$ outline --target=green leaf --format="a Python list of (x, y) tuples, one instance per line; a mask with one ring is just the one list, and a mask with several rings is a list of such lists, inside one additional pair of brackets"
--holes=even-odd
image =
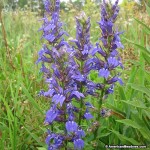
[(105, 104), (107, 108), (109, 108), (114, 111), (121, 115), (121, 116), (125, 118), (126, 116), (126, 114), (114, 106), (108, 103)]
[(125, 136), (122, 134), (121, 134), (118, 132), (114, 130), (109, 130), (112, 131), (121, 141), (125, 141), (124, 140), (129, 142), (130, 143), (134, 145), (139, 145), (141, 144), (132, 138), (129, 138)]
[(122, 38), (129, 42), (133, 44), (137, 47), (143, 52), (149, 55), (150, 55), (150, 51), (146, 48), (141, 45), (138, 44), (133, 42), (126, 38)]
[(36, 102), (30, 94), (26, 88), (22, 85), (24, 93), (25, 93), (29, 100), (38, 111), (42, 114), (45, 114), (43, 112)]
[(122, 100), (122, 102), (123, 102), (130, 105), (135, 107), (140, 108), (146, 109), (147, 107), (140, 101), (136, 100), (130, 101), (126, 101)]
[(133, 84), (129, 84), (131, 87), (132, 88), (138, 91), (142, 92), (146, 94), (150, 97), (150, 90), (143, 86), (135, 84), (131, 83)]
[[(138, 69), (138, 67), (133, 66), (131, 72), (131, 74), (130, 75), (127, 83), (133, 83), (135, 79)], [(129, 90), (129, 84), (126, 84), (125, 91), (127, 99), (129, 97), (128, 92), (132, 92)], [(131, 88), (130, 87), (130, 89), (131, 89)]]
[(149, 141), (150, 141), (150, 131), (148, 130), (144, 130), (146, 129), (143, 128), (139, 129), (139, 130), (143, 137)]
[(2, 72), (1, 72), (0, 76), (0, 80), (6, 80), (6, 78)]
[(150, 17), (150, 8), (145, 2), (147, 12), (149, 15)]
[(89, 134), (87, 138), (86, 137), (86, 142), (89, 142), (93, 140), (94, 139), (94, 135), (93, 134)]
[(38, 150), (46, 150), (46, 148), (41, 147), (37, 147)]
[(29, 128), (24, 127), (25, 129), (30, 135), (33, 139), (37, 141), (37, 143), (44, 147), (45, 145), (45, 144), (41, 142), (39, 137), (35, 134), (31, 132), (29, 132), (31, 131), (27, 129)]
[(122, 100), (126, 100), (126, 96), (123, 88), (121, 87), (118, 88), (120, 97)]
[(128, 126), (130, 126), (136, 129), (138, 129), (138, 130), (142, 135), (145, 139), (149, 140), (150, 138), (150, 134), (149, 130), (145, 129), (138, 124), (136, 122), (129, 119), (125, 119), (123, 120), (116, 120), (116, 121), (124, 124)]
[[(150, 112), (150, 109), (148, 108), (147, 110), (143, 110), (143, 111), (146, 117), (147, 116), (149, 120), (150, 118), (150, 114), (149, 116)], [(150, 126), (150, 125), (149, 124), (149, 126)]]
[(136, 21), (147, 29), (149, 30), (147, 31), (150, 31), (150, 27), (149, 27), (141, 21), (135, 18), (134, 18)]
[(122, 120), (116, 120), (116, 121), (124, 124), (128, 126), (130, 126), (134, 128), (139, 129), (142, 127), (140, 126), (135, 122), (129, 119), (124, 119)]
[(110, 132), (108, 133), (98, 133), (100, 134), (96, 137), (99, 138), (105, 137), (111, 134)]
[(144, 53), (142, 53), (142, 55), (145, 60), (149, 65), (150, 63), (150, 56)]

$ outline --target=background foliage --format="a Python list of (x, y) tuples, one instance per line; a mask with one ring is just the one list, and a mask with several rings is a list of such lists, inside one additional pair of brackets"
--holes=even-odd
[[(42, 14), (42, 9), (41, 0), (35, 2), (34, 0), (30, 1), (30, 3), (24, 0), (19, 0), (17, 4), (12, 0), (8, 0), (6, 1), (1, 1), (0, 14), (0, 51), (0, 105), (0, 149), (3, 150), (24, 150), (29, 149), (33, 150), (40, 149), (44, 149), (45, 145), (45, 134), (43, 134), (46, 130), (43, 124), (44, 116), (49, 104), (44, 98), (38, 97), (39, 90), (44, 88), (44, 86), (41, 73), (39, 71), (39, 66), (34, 65), (37, 58), (37, 53), (41, 47), (40, 37), (41, 33), (37, 31), (42, 24), (38, 20)], [(103, 107), (111, 109), (112, 113), (111, 116), (103, 118), (101, 123), (101, 127), (99, 131), (99, 143), (103, 150), (105, 145), (145, 145), (149, 148), (150, 140), (150, 106), (150, 47), (149, 43), (150, 37), (150, 11), (149, 2), (143, 2), (139, 5), (133, 1), (129, 2), (125, 0), (121, 5), (121, 12), (118, 21), (118, 28), (125, 32), (121, 39), (126, 48), (121, 53), (125, 68), (122, 72), (122, 77), (124, 81), (124, 86), (117, 86), (114, 95), (109, 96)], [(62, 3), (61, 17), (65, 25), (65, 30), (67, 30), (72, 37), (75, 37), (75, 21), (74, 17), (83, 9), (87, 15), (91, 16), (91, 39), (94, 44), (100, 36), (99, 26), (96, 22), (100, 18), (99, 13), (99, 6), (95, 3), (89, 0), (82, 6), (79, 2)], [(95, 143), (90, 141), (93, 139), (90, 129), (88, 133), (89, 138), (86, 142), (85, 148), (91, 150)], [(97, 79), (94, 74), (90, 77), (96, 81)], [(96, 100), (91, 98), (92, 101)]]

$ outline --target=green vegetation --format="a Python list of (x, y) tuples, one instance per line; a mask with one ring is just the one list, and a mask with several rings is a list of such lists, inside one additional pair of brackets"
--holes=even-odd
[[(39, 67), (35, 64), (38, 52), (41, 47), (40, 32), (37, 32), (41, 25), (39, 11), (33, 11), (29, 8), (22, 9), (18, 8), (13, 11), (9, 11), (1, 7), (0, 14), (0, 150), (45, 150), (45, 135), (43, 134), (46, 130), (45, 126), (43, 125), (45, 112), (49, 107), (49, 104), (45, 98), (38, 97), (38, 92), (45, 87), (44, 86), (41, 73), (39, 71)], [(102, 118), (102, 122), (100, 122), (99, 137), (99, 143), (102, 150), (104, 149), (105, 145), (145, 145), (150, 148), (150, 76), (150, 47), (149, 43), (150, 39), (150, 8), (147, 3), (142, 6), (139, 6), (132, 2), (132, 5), (128, 3), (122, 3), (121, 12), (118, 21), (118, 28), (126, 32), (122, 37), (122, 42), (125, 46), (125, 48), (121, 53), (125, 68), (122, 72), (122, 77), (124, 82), (123, 86), (118, 85), (115, 89), (115, 93), (109, 96), (103, 107), (111, 109), (111, 115), (108, 117)], [(91, 16), (91, 39), (95, 44), (99, 37), (99, 28), (96, 22), (99, 18), (99, 7), (90, 1), (86, 3), (83, 8), (87, 15)], [(75, 21), (74, 16), (79, 15), (79, 10), (75, 9), (72, 4), (68, 4), (66, 9), (61, 10), (61, 19), (66, 23), (64, 29), (75, 38)], [(89, 137), (86, 142), (85, 147), (86, 150), (92, 150), (95, 144), (93, 140), (94, 137), (89, 128)], [(97, 80), (93, 74), (90, 78)], [(97, 99), (91, 99), (92, 102)]]

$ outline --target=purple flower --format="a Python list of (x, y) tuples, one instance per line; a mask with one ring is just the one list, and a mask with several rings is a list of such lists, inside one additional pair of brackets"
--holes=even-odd
[(111, 84), (118, 81), (120, 84), (121, 85), (123, 85), (123, 83), (122, 79), (117, 76), (116, 76), (112, 78), (107, 81), (108, 84)]
[(78, 61), (83, 61), (87, 60), (88, 56), (89, 58), (89, 53), (92, 47), (91, 43), (90, 42), (90, 18), (86, 19), (85, 13), (84, 15), (83, 13), (78, 17), (76, 17), (76, 39), (74, 40), (70, 40), (75, 43), (76, 47), (77, 51), (76, 49), (75, 55), (76, 59), (80, 60)]
[(57, 117), (58, 113), (58, 111), (55, 105), (54, 105), (50, 108), (51, 109), (47, 111), (46, 114), (45, 123), (51, 124), (55, 119)]
[(66, 128), (67, 132), (70, 132), (68, 133), (72, 132), (76, 132), (78, 127), (77, 123), (73, 121), (69, 121), (67, 122), (66, 123)]
[(93, 118), (93, 117), (89, 111), (86, 111), (84, 115), (85, 119), (89, 120)]
[(102, 109), (100, 113), (102, 117), (104, 117), (106, 113), (106, 109)]
[(84, 141), (81, 139), (75, 139), (74, 142), (74, 148), (78, 150), (79, 150), (83, 149), (84, 145)]
[(112, 14), (111, 19), (114, 23), (118, 15), (119, 11), (119, 9), (118, 4), (119, 0), (116, 0), (115, 4), (112, 6), (113, 13)]
[(104, 19), (102, 19), (99, 23), (100, 27), (102, 31), (102, 34), (105, 38), (105, 36), (110, 35), (112, 34), (112, 30), (113, 24), (112, 22), (107, 20), (107, 21)]
[(98, 83), (96, 85), (96, 89), (99, 90), (103, 89), (105, 85)]
[(50, 56), (51, 52), (47, 49), (46, 45), (43, 45), (43, 47), (39, 52), (38, 54), (39, 56), (38, 60), (36, 62), (37, 64), (42, 61), (43, 62), (51, 63), (52, 62), (51, 58), (47, 58), (45, 55), (45, 54), (49, 54)]
[(54, 103), (56, 104), (60, 103), (60, 106), (62, 106), (65, 99), (65, 96), (64, 96), (60, 94), (55, 94), (52, 99), (52, 102), (56, 102)]
[(102, 108), (100, 113), (102, 117), (107, 117), (111, 115), (111, 110), (103, 108)]
[(76, 134), (78, 138), (82, 138), (85, 137), (85, 132), (83, 130), (79, 128), (76, 133)]
[(105, 78), (108, 78), (109, 74), (110, 76), (110, 71), (107, 69), (103, 68), (99, 70), (99, 76), (101, 76)]
[[(118, 0), (117, 0), (114, 5), (110, 8), (111, 5), (107, 4), (104, 0), (101, 8), (101, 21), (98, 22), (99, 25), (102, 32), (102, 36), (100, 39), (102, 42), (102, 46), (99, 46), (98, 42), (97, 44), (96, 42), (96, 46), (91, 52), (91, 53), (94, 58), (92, 58), (93, 62), (92, 65), (92, 69), (89, 71), (94, 70), (98, 70), (98, 75), (105, 78), (105, 84), (110, 84), (110, 86), (108, 89), (104, 89), (105, 86), (106, 85), (100, 83), (98, 88), (96, 85), (95, 88), (89, 88), (88, 93), (92, 95), (94, 95), (94, 92), (97, 90), (102, 90), (103, 88), (105, 92), (103, 92), (107, 95), (113, 93), (114, 89), (115, 82), (119, 82), (122, 86), (123, 83), (121, 79), (120, 77), (119, 79), (119, 73), (118, 75), (114, 71), (119, 65), (122, 69), (123, 67), (119, 54), (117, 50), (119, 48), (123, 48), (123, 46), (120, 40), (120, 34), (124, 33), (122, 32), (115, 31), (114, 26), (115, 21), (119, 11), (118, 2)], [(95, 54), (99, 54), (103, 57), (99, 57)], [(113, 78), (109, 78), (112, 76), (114, 76)]]
[(48, 97), (52, 97), (55, 92), (55, 90), (53, 89), (49, 89), (48, 91), (43, 93), (43, 96)]
[(78, 72), (78, 73), (73, 75), (72, 78), (78, 81), (82, 82), (86, 80), (86, 76), (83, 75)]
[(104, 47), (107, 48), (108, 48), (108, 43), (107, 38), (103, 37), (100, 38), (100, 39), (102, 42)]
[(111, 49), (113, 49), (116, 48), (114, 49), (118, 48), (122, 48), (123, 50), (124, 46), (122, 44), (120, 40), (120, 36), (118, 36), (124, 32), (118, 32), (114, 34), (114, 37), (112, 41), (112, 47), (115, 47)]
[(55, 64), (52, 64), (52, 67), (50, 68), (52, 68), (54, 73), (57, 78), (61, 78), (60, 72), (58, 68), (57, 68)]
[[(105, 109), (101, 109), (102, 105), (102, 100), (108, 97), (108, 95), (113, 93), (114, 91), (115, 83), (118, 82), (122, 85), (123, 83), (120, 77), (119, 78), (120, 74), (116, 68), (120, 66), (122, 69), (123, 67), (120, 57), (117, 49), (124, 48), (121, 42), (120, 38), (120, 34), (122, 34), (122, 32), (118, 32), (114, 27), (115, 22), (119, 12), (118, 1), (119, 0), (116, 0), (115, 4), (114, 5), (110, 5), (103, 0), (103, 2), (101, 6), (101, 19), (98, 23), (101, 30), (102, 36), (101, 34), (100, 41), (101, 45), (100, 46), (97, 42), (95, 48), (91, 48), (93, 49), (89, 52), (92, 56), (91, 60), (89, 60), (90, 68), (91, 69), (87, 68), (91, 71), (96, 69), (98, 72), (99, 77), (103, 77), (104, 78), (101, 83), (98, 83), (93, 86), (89, 86), (89, 88), (87, 92), (92, 95), (96, 95), (98, 91), (96, 90), (101, 90), (101, 94), (99, 98), (99, 100), (100, 106), (98, 111), (101, 112), (97, 116), (97, 120), (101, 119), (99, 118), (101, 113), (101, 116), (105, 116), (106, 115), (106, 111)], [(84, 116), (86, 118), (92, 118), (90, 113), (87, 110)], [(94, 136), (97, 137), (98, 133), (97, 131)], [(92, 60), (93, 62), (90, 61)]]
[(49, 145), (49, 144), (52, 138), (53, 139), (56, 135), (53, 133), (49, 132), (49, 133), (45, 140), (46, 144)]
[(53, 132), (49, 132), (49, 133), (45, 141), (48, 146), (48, 150), (52, 150), (61, 149), (59, 148), (63, 145), (64, 137), (62, 135), (51, 133)]
[(95, 93), (95, 89), (91, 88), (93, 89), (89, 89), (85, 92), (89, 95), (93, 95), (93, 97)]
[(98, 43), (96, 43), (96, 47), (91, 51), (91, 55), (93, 55), (93, 56), (98, 52), (100, 54), (104, 57), (106, 57), (106, 53), (103, 51), (101, 47), (100, 48)]
[(48, 25), (43, 28), (44, 32), (45, 31), (55, 30), (53, 29), (57, 26), (54, 24), (54, 20), (51, 20)]
[(55, 33), (47, 35), (44, 36), (44, 38), (50, 42), (53, 42), (55, 39), (55, 34), (54, 36)]
[[(44, 44), (42, 49), (39, 51), (37, 63), (41, 62), (42, 64), (41, 70), (44, 74), (45, 83), (49, 86), (47, 91), (43, 90), (40, 93), (40, 95), (45, 97), (50, 98), (51, 104), (50, 109), (46, 112), (45, 123), (48, 123), (50, 125), (55, 121), (60, 123), (66, 126), (66, 130), (64, 127), (64, 133), (61, 134), (57, 133), (49, 133), (46, 139), (46, 143), (49, 150), (54, 150), (62, 148), (66, 145), (63, 144), (67, 141), (72, 143), (75, 139), (84, 137), (84, 132), (81, 128), (80, 130), (78, 124), (73, 120), (76, 120), (80, 109), (74, 106), (73, 107), (74, 101), (78, 101), (82, 99), (80, 102), (82, 102), (84, 97), (83, 91), (79, 91), (80, 84), (86, 84), (87, 77), (89, 72), (90, 68), (85, 67), (85, 70), (80, 68), (80, 64), (78, 64), (76, 60), (86, 61), (88, 57), (91, 48), (90, 39), (90, 19), (85, 20), (85, 27), (77, 18), (77, 26), (80, 28), (77, 32), (76, 40), (74, 40), (76, 48), (72, 47), (64, 40), (63, 36), (68, 35), (63, 29), (63, 24), (60, 20), (59, 14), (60, 8), (60, 0), (44, 0), (44, 6), (46, 11), (42, 20), (44, 25), (38, 30), (43, 32), (42, 39), (48, 42), (45, 42), (48, 44)], [(72, 139), (68, 141), (68, 136)], [(78, 48), (78, 51), (75, 50)]]
[[(56, 42), (58, 43), (57, 47), (58, 49), (59, 42), (61, 43), (62, 39), (63, 41), (62, 37), (64, 34), (68, 34), (66, 32), (62, 30), (62, 26), (63, 26), (62, 22), (60, 22), (59, 15), (60, 4), (60, 0), (53, 1), (55, 2), (53, 3), (52, 4), (50, 0), (45, 0), (44, 2), (45, 10), (49, 13), (45, 13), (45, 15), (43, 19), (44, 22), (42, 28), (39, 29), (43, 31), (43, 35), (42, 38), (43, 38), (50, 42), (51, 43), (56, 43)], [(40, 55), (39, 59), (39, 61), (41, 57)], [(56, 49), (51, 50), (53, 51)], [(48, 19), (50, 18), (51, 20)], [(52, 56), (52, 51), (51, 54)]]
[[(116, 2), (110, 9), (107, 4), (108, 3), (103, 3), (101, 11), (101, 21), (98, 23), (101, 29), (102, 37), (99, 39), (103, 42), (101, 46), (97, 42), (94, 48), (90, 41), (90, 18), (87, 18), (83, 12), (79, 17), (76, 18), (76, 38), (71, 41), (73, 43), (71, 47), (64, 39), (64, 35), (68, 35), (63, 29), (63, 24), (60, 20), (59, 11), (60, 13), (60, 0), (44, 0), (44, 7), (46, 11), (42, 20), (44, 25), (38, 30), (42, 31), (42, 39), (46, 41), (41, 50), (39, 51), (37, 63), (41, 62), (42, 66), (40, 70), (44, 75), (45, 82), (48, 86), (47, 85), (48, 90), (41, 90), (40, 95), (44, 96), (49, 99), (51, 104), (50, 109), (46, 112), (45, 123), (51, 125), (54, 121), (63, 125), (65, 125), (64, 132), (58, 133), (49, 132), (46, 141), (49, 150), (63, 149), (69, 141), (74, 143), (74, 149), (82, 150), (84, 146), (84, 142), (81, 138), (85, 137), (85, 132), (81, 128), (83, 119), (92, 119), (93, 117), (90, 111), (94, 108), (92, 104), (84, 100), (85, 96), (91, 95), (99, 98), (99, 90), (103, 94), (100, 98), (100, 100), (109, 94), (113, 93), (115, 84), (117, 82), (122, 83), (119, 73), (116, 73), (115, 69), (119, 66), (123, 67), (117, 49), (124, 48), (120, 40), (120, 35), (122, 33), (114, 30), (114, 24), (119, 11), (118, 4), (118, 0)], [(90, 80), (90, 75), (89, 75), (92, 70), (95, 70), (99, 76), (105, 78), (103, 83), (95, 83)], [(105, 115), (104, 109), (102, 110), (100, 115)], [(53, 131), (56, 131), (55, 127)], [(111, 10), (111, 13), (108, 11)]]
[(90, 102), (86, 102), (85, 105), (86, 107), (90, 108), (94, 108), (94, 107)]
[(110, 54), (111, 57), (114, 57), (118, 55), (118, 51), (115, 49), (111, 51)]
[(94, 66), (93, 67), (94, 61), (93, 63), (93, 58), (90, 58), (86, 60), (83, 67), (83, 71), (85, 74), (89, 74), (90, 72), (90, 70), (92, 70)]
[(50, 8), (51, 4), (49, 0), (44, 0), (43, 3), (44, 3), (44, 7), (47, 12), (50, 12)]
[(114, 84), (112, 84), (106, 91), (107, 96), (108, 94), (112, 94), (114, 91)]
[(56, 149), (60, 149), (60, 148), (63, 144), (64, 138), (63, 137), (58, 135), (58, 136), (55, 137), (54, 140), (53, 148)]
[(81, 93), (77, 91), (73, 91), (70, 96), (74, 96), (73, 95), (79, 99), (82, 97), (83, 99), (84, 97), (85, 96)]
[(46, 73), (44, 74), (50, 75), (50, 72), (48, 68), (47, 69), (43, 63), (42, 66), (40, 70), (40, 71)]
[(96, 56), (93, 58), (93, 64), (94, 62), (93, 69), (94, 70), (98, 70), (104, 67), (104, 61), (103, 61)]
[(112, 69), (115, 68), (119, 65), (119, 61), (114, 57), (110, 57), (107, 59), (109, 67), (110, 68)]
[[(89, 33), (90, 29), (90, 18), (89, 18), (85, 20), (84, 20), (84, 24), (86, 27), (85, 28), (85, 32), (81, 32), (83, 31), (83, 23), (82, 25), (83, 17), (85, 19), (86, 17), (84, 13), (83, 13), (78, 17), (76, 17), (76, 26), (77, 24), (76, 28), (76, 32), (77, 30), (76, 35), (76, 39), (81, 42), (81, 46), (83, 44), (85, 43), (86, 44), (90, 43), (90, 31)], [(85, 42), (83, 43), (82, 42), (83, 40)]]

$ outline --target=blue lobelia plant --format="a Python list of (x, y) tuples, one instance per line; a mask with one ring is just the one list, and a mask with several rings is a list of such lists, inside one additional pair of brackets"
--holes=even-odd
[[(123, 66), (121, 62), (121, 59), (117, 50), (121, 48), (124, 48), (121, 42), (119, 37), (122, 32), (118, 32), (114, 27), (115, 22), (119, 12), (118, 1), (119, 0), (116, 1), (114, 5), (110, 5), (104, 1), (102, 5), (101, 6), (101, 19), (98, 23), (101, 30), (102, 36), (100, 39), (100, 43), (96, 43), (96, 47), (91, 51), (91, 55), (94, 57), (93, 60), (95, 62), (93, 68), (98, 71), (98, 74), (101, 79), (102, 77), (102, 83), (100, 83), (101, 91), (101, 93), (99, 97), (98, 108), (98, 114), (96, 120), (99, 122), (101, 116), (105, 116), (107, 111), (104, 109), (102, 109), (102, 104), (104, 99), (106, 99), (108, 95), (113, 93), (114, 91), (114, 87), (116, 82), (118, 82), (122, 85), (123, 83), (120, 77), (119, 78), (120, 74), (116, 68), (119, 67), (123, 68)], [(94, 135), (95, 139), (96, 139), (98, 132), (98, 128), (100, 127), (97, 127), (96, 131), (95, 129)]]
[[(41, 72), (43, 72), (46, 84), (48, 85), (48, 91), (41, 90), (40, 95), (47, 97), (50, 101), (50, 109), (46, 113), (45, 124), (51, 126), (46, 139), (46, 143), (49, 150), (62, 149), (62, 148), (67, 149), (72, 142), (74, 145), (74, 149), (83, 149), (84, 145), (83, 137), (85, 137), (85, 133), (82, 128), (84, 120), (94, 119), (90, 111), (91, 108), (94, 108), (92, 104), (85, 98), (89, 95), (92, 95), (93, 97), (98, 96), (99, 100), (98, 109), (98, 114), (95, 120), (97, 121), (93, 123), (94, 127), (94, 135), (95, 139), (97, 138), (100, 116), (105, 114), (105, 110), (101, 108), (102, 104), (102, 100), (108, 96), (106, 95), (113, 93), (115, 82), (119, 81), (122, 85), (122, 81), (119, 77), (120, 74), (116, 70), (117, 66), (122, 66), (117, 50), (119, 48), (124, 48), (119, 39), (120, 32), (114, 30), (113, 26), (119, 11), (118, 4), (118, 0), (111, 8), (104, 0), (101, 10), (101, 20), (99, 24), (102, 31), (102, 36), (99, 40), (103, 43), (101, 47), (97, 42), (95, 49), (90, 41), (90, 18), (87, 18), (83, 12), (79, 17), (76, 18), (76, 39), (71, 41), (75, 46), (71, 46), (64, 40), (63, 36), (68, 34), (63, 30), (63, 24), (60, 20), (59, 14), (60, 8), (60, 0), (45, 0), (44, 2), (45, 12), (43, 20), (43, 25), (40, 29), (43, 33), (42, 38), (47, 41), (39, 52), (39, 56), (37, 63), (42, 62)], [(89, 75), (92, 70), (97, 71), (99, 76), (103, 79), (103, 83), (95, 83), (89, 79)], [(57, 123), (60, 131), (56, 131), (56, 128), (53, 126)], [(102, 91), (100, 95), (96, 95), (97, 91), (98, 90)]]
[[(85, 96), (79, 91), (74, 77), (78, 69), (78, 67), (73, 57), (74, 51), (69, 45), (63, 38), (63, 35), (67, 33), (62, 29), (63, 24), (60, 21), (59, 15), (60, 5), (60, 0), (55, 0), (51, 1), (48, 0), (44, 1), (45, 10), (46, 10), (44, 18), (42, 19), (44, 22), (42, 28), (43, 34), (42, 38), (46, 39), (47, 43), (43, 45), (43, 48), (39, 52), (39, 57), (36, 63), (42, 62), (41, 70), (44, 74), (45, 80), (49, 87), (48, 91), (42, 90), (39, 94), (51, 99), (50, 104), (50, 109), (46, 113), (45, 124), (51, 125), (51, 130), (48, 130), (48, 135), (46, 139), (46, 143), (49, 150), (65, 148), (66, 150), (68, 142), (73, 142), (75, 149), (82, 149), (84, 145), (84, 141), (82, 139), (85, 135), (84, 131), (81, 128), (76, 122), (76, 117), (79, 112), (79, 109), (73, 105), (72, 100), (78, 101)], [(60, 132), (56, 131), (56, 129), (52, 126), (58, 122), (58, 127), (60, 124)]]
[(78, 90), (82, 93), (84, 94), (84, 98), (81, 99), (79, 103), (80, 103), (79, 109), (80, 109), (78, 120), (79, 125), (83, 124), (80, 122), (85, 119), (88, 120), (92, 119), (93, 117), (89, 110), (89, 108), (91, 108), (93, 107), (91, 103), (89, 101), (85, 101), (85, 98), (90, 94), (91, 90), (89, 90), (93, 87), (91, 87), (94, 83), (88, 79), (88, 75), (89, 75), (91, 68), (92, 70), (92, 65), (90, 65), (91, 61), (92, 61), (89, 54), (90, 54), (90, 50), (92, 50), (93, 46), (90, 41), (90, 26), (91, 26), (89, 17), (88, 19), (83, 11), (80, 16), (76, 17), (76, 39), (71, 41), (76, 45), (74, 46), (72, 46), (72, 48), (74, 52), (74, 57), (76, 61), (77, 66), (79, 66), (78, 70), (75, 73), (72, 77), (73, 77), (78, 87)]

